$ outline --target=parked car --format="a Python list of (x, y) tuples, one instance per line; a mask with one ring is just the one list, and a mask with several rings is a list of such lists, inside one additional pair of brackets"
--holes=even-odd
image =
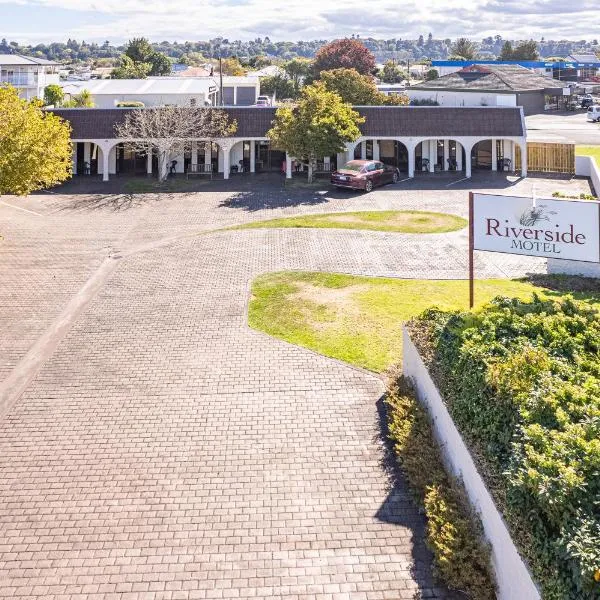
[(585, 94), (581, 99), (581, 108), (588, 108), (594, 104), (594, 100), (592, 96), (589, 94)]
[(398, 168), (373, 160), (351, 160), (331, 175), (331, 183), (338, 188), (345, 188), (363, 190), (369, 193), (374, 187), (388, 183), (394, 183), (398, 182), (400, 175)]
[(271, 100), (269, 96), (264, 95), (260, 95), (257, 99), (256, 106), (264, 106), (262, 107), (268, 106), (266, 107), (271, 106)]
[(591, 122), (596, 122), (600, 121), (600, 105), (593, 105), (588, 107), (587, 114), (587, 120)]

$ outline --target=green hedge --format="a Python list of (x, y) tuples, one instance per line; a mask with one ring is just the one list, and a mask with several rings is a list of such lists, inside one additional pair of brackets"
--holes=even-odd
[(496, 600), (495, 587), (490, 560), (490, 551), (484, 540), (482, 527), (478, 517), (472, 511), (462, 485), (445, 471), (440, 450), (433, 436), (430, 422), (427, 413), (417, 402), (412, 390), (403, 378), (393, 381), (386, 396), (388, 411), (389, 430), (400, 466), (406, 475), (412, 492), (427, 517), (426, 536), (427, 543), (434, 555), (434, 568), (437, 576), (451, 588), (460, 591), (472, 600)]
[(476, 313), (451, 313), (430, 309), (410, 324), (410, 328), (427, 361), (456, 424), (470, 447), (522, 553), (527, 559), (546, 600), (590, 600), (600, 598), (600, 313), (590, 304), (569, 299), (556, 301), (534, 297), (530, 302), (499, 298)]

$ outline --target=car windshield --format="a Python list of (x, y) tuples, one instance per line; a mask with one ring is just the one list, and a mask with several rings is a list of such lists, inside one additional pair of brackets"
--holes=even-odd
[(357, 171), (361, 171), (365, 164), (357, 161), (350, 161), (343, 166), (343, 170)]

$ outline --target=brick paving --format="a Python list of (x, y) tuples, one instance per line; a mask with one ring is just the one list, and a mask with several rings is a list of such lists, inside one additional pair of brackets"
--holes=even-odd
[[(0, 330), (0, 381), (31, 368), (28, 360), (57, 320), (69, 324), (53, 345), (40, 345), (42, 368), (33, 371), (24, 392), (0, 407), (0, 598), (96, 599), (213, 598), (414, 598), (449, 598), (450, 594), (434, 586), (423, 538), (423, 524), (402, 482), (386, 466), (386, 444), (381, 440), (380, 416), (383, 382), (378, 377), (263, 335), (246, 327), (249, 282), (259, 273), (284, 269), (319, 270), (407, 277), (464, 278), (466, 273), (466, 232), (423, 236), (335, 230), (277, 230), (209, 231), (247, 221), (302, 213), (368, 209), (423, 208), (466, 214), (466, 191), (386, 188), (368, 195), (322, 194), (304, 190), (283, 190), (271, 184), (237, 190), (232, 182), (219, 182), (199, 193), (130, 196), (77, 193), (33, 196), (25, 200), (4, 197), (0, 209)], [(543, 269), (543, 260), (483, 254), (477, 256), (478, 276), (507, 277)], [(115, 266), (77, 313), (67, 307), (108, 258)], [(583, 182), (539, 180), (537, 188), (575, 189)], [(512, 194), (532, 183), (528, 180), (501, 191)]]

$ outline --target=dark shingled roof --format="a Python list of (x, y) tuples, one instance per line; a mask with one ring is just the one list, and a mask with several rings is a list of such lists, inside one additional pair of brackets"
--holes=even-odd
[[(493, 137), (524, 136), (520, 109), (511, 107), (448, 107), (371, 106), (355, 108), (367, 120), (360, 127), (363, 136), (382, 137), (439, 137), (464, 136)], [(54, 109), (53, 112), (69, 121), (73, 129), (72, 138), (81, 140), (90, 139), (110, 139), (115, 137), (114, 126), (124, 120), (126, 114), (131, 110), (141, 110), (124, 108), (106, 109), (91, 109)], [(231, 119), (237, 120), (237, 130), (233, 137), (240, 138), (265, 137), (275, 114), (275, 108), (239, 107), (224, 107)]]
[(467, 91), (471, 90), (480, 91), (513, 92), (542, 90), (561, 88), (562, 84), (558, 81), (538, 74), (520, 65), (487, 65), (472, 65), (457, 72), (446, 75), (434, 80), (420, 83), (411, 87), (415, 89), (420, 89), (446, 91), (456, 90), (461, 91)]

